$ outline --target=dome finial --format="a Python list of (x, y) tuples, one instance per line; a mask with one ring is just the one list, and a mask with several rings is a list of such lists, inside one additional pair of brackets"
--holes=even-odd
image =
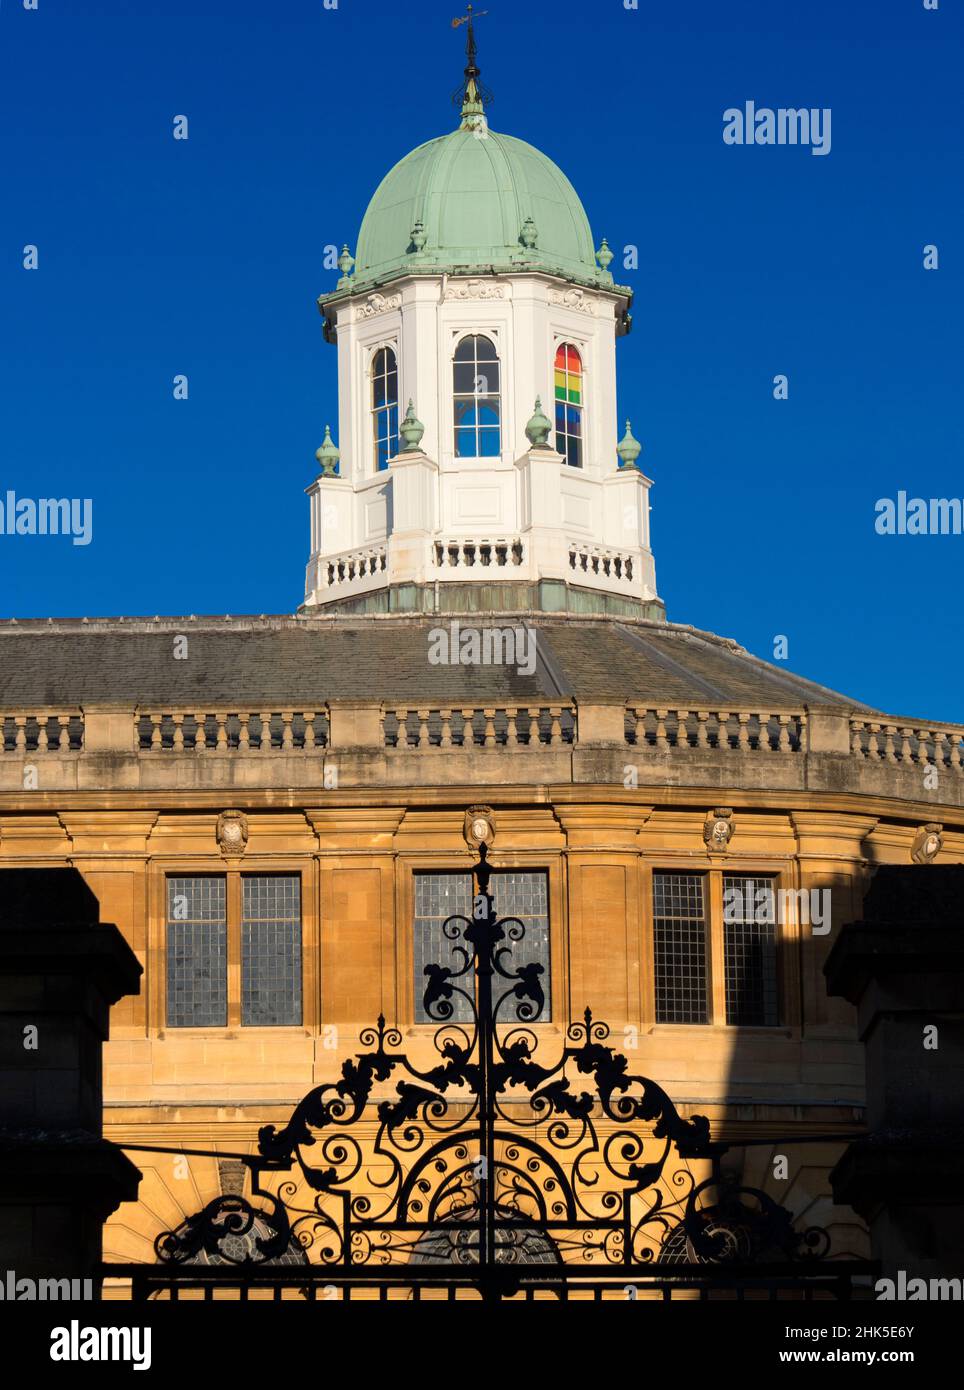
[(467, 61), (463, 81), (453, 94), (453, 102), (461, 105), (462, 127), (472, 129), (484, 122), (484, 107), (492, 101), (492, 95), (480, 82), (480, 70), (476, 62), (476, 45), (474, 31), (474, 21), (486, 15), (488, 11), (475, 12), (471, 4), (467, 4), (467, 15), (452, 19), (453, 30), (467, 23), (466, 56)]

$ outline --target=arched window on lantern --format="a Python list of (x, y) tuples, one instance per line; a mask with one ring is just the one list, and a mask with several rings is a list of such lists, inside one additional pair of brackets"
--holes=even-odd
[(454, 381), (454, 453), (459, 458), (488, 458), (500, 456), (501, 446), (500, 366), (495, 346), (489, 337), (472, 335), (461, 339), (456, 348), (453, 365)]
[(554, 368), (555, 400), (555, 430), (556, 450), (572, 467), (583, 467), (584, 406), (582, 361), (578, 351), (572, 344), (559, 344), (556, 351)]
[(374, 464), (376, 471), (387, 468), (389, 461), (399, 452), (398, 374), (396, 354), (392, 347), (381, 347), (373, 356), (371, 368), (371, 405)]

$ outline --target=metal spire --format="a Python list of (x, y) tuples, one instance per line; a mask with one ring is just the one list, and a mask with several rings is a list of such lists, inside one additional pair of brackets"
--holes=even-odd
[(480, 70), (476, 62), (476, 45), (474, 31), (474, 22), (489, 11), (474, 12), (472, 4), (467, 4), (467, 15), (452, 19), (452, 26), (455, 30), (463, 24), (467, 24), (466, 55), (466, 64), (463, 81), (453, 94), (453, 104), (460, 104), (463, 121), (468, 117), (482, 116), (486, 105), (490, 104), (493, 99), (492, 94), (480, 81)]

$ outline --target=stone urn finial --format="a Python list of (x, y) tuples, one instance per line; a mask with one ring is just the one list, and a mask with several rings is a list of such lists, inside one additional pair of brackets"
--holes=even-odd
[(412, 452), (418, 449), (424, 433), (424, 425), (416, 417), (412, 399), (410, 398), (406, 414), (400, 425), (399, 432), (403, 441), (400, 452)]
[(531, 250), (536, 248), (538, 237), (538, 230), (532, 216), (527, 216), (522, 226), (520, 234), (520, 241), (527, 249)]
[(427, 234), (422, 220), (419, 218), (415, 222), (411, 232), (411, 243), (415, 254), (421, 253), (426, 245), (427, 239)]
[(548, 448), (548, 437), (552, 427), (551, 421), (547, 418), (542, 409), (541, 398), (537, 397), (535, 403), (535, 411), (525, 427), (525, 432), (532, 448)]
[(624, 436), (617, 446), (617, 452), (621, 461), (619, 467), (633, 467), (642, 451), (642, 446), (632, 435), (630, 422), (627, 418), (626, 425), (626, 431)]
[(322, 475), (328, 477), (338, 476), (338, 467), (340, 456), (340, 452), (331, 437), (330, 426), (326, 425), (323, 442), (321, 446), (316, 452), (315, 456), (318, 462)]
[(339, 269), (343, 272), (337, 286), (342, 289), (348, 287), (353, 283), (352, 270), (355, 264), (355, 259), (350, 253), (347, 243), (344, 244), (338, 260)]
[(608, 272), (609, 267), (615, 257), (608, 245), (606, 238), (603, 238), (599, 249), (595, 251), (595, 256), (604, 273)]

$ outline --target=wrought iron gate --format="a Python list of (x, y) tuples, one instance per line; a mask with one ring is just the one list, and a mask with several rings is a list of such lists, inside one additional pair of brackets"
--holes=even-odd
[(343, 1064), (340, 1079), (309, 1091), (280, 1131), (270, 1124), (259, 1131), (258, 1154), (242, 1159), (251, 1173), (251, 1196), (222, 1196), (156, 1241), (157, 1265), (105, 1265), (104, 1275), (131, 1278), (133, 1297), (227, 1294), (251, 1297), (502, 1298), (708, 1297), (846, 1297), (874, 1265), (829, 1259), (829, 1238), (822, 1228), (795, 1229), (790, 1213), (762, 1190), (728, 1180), (722, 1164), (729, 1145), (712, 1140), (706, 1117), (682, 1118), (661, 1086), (631, 1071), (627, 1058), (608, 1045), (609, 1028), (590, 1014), (570, 1025), (557, 1057), (543, 1065), (535, 1029), (545, 1009), (541, 964), (518, 963), (526, 926), (517, 918), (497, 918), (483, 844), (471, 916), (454, 915), (441, 928), (452, 949), (451, 963), (426, 966), (425, 1013), (435, 1024), (436, 1064), (419, 1070), (402, 1050), (402, 1034), (382, 1018), (360, 1036), (365, 1050)]

